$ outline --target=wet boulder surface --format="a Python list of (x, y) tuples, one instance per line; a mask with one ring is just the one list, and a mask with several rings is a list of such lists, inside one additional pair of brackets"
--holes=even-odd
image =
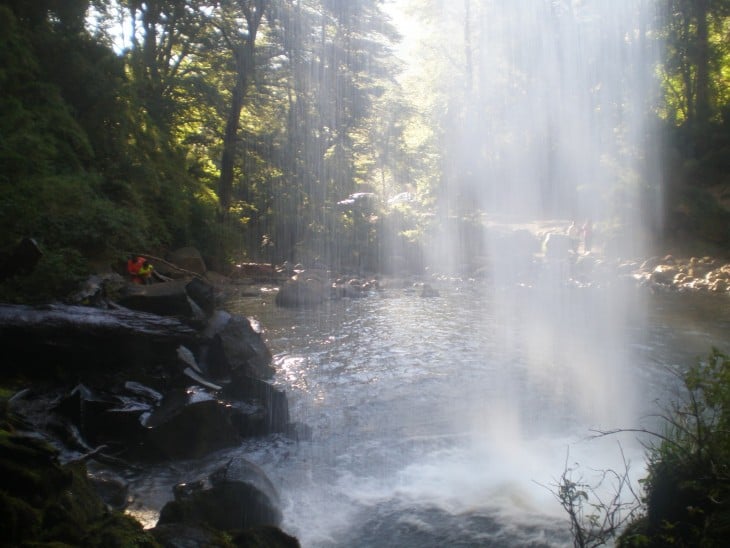
[(242, 458), (232, 458), (228, 463), (214, 471), (206, 480), (177, 486), (174, 491), (175, 499), (167, 503), (161, 512), (158, 525), (178, 523), (190, 526), (208, 525), (220, 530), (233, 531), (259, 526), (279, 526), (282, 519), (279, 496), (274, 486), (258, 466)]
[[(7, 510), (6, 525), (18, 541), (58, 540), (74, 545), (145, 545), (228, 546), (247, 545), (255, 538), (269, 546), (298, 546), (298, 542), (278, 529), (281, 518), (278, 496), (265, 481), (254, 482), (219, 478), (202, 493), (175, 501), (182, 510), (165, 510), (164, 515), (181, 515), (177, 528), (162, 520), (156, 538), (123, 513), (126, 495), (122, 472), (114, 480), (102, 473), (87, 474), (84, 463), (91, 461), (115, 470), (203, 457), (221, 449), (237, 447), (247, 438), (298, 431), (290, 422), (286, 394), (269, 383), (274, 372), (268, 347), (247, 318), (211, 308), (210, 291), (202, 284), (153, 291), (153, 307), (139, 305), (136, 311), (116, 303), (106, 308), (54, 304), (38, 307), (0, 305), (0, 344), (7, 356), (2, 368), (3, 408), (23, 425), (2, 436), (11, 451), (3, 451), (4, 482), (15, 484), (2, 487), (2, 507)], [(64, 527), (91, 535), (97, 519), (115, 519), (134, 540), (107, 543), (43, 533), (50, 518), (43, 513), (49, 504)], [(53, 501), (74, 481), (82, 481), (96, 509), (81, 522), (57, 511)], [(36, 465), (49, 472), (41, 490), (36, 483)], [(181, 293), (188, 301), (191, 293), (203, 304), (182, 307)], [(218, 522), (200, 509), (211, 506), (219, 509), (211, 514), (229, 521)], [(29, 459), (24, 445), (38, 443)], [(34, 471), (17, 472), (27, 465)], [(169, 301), (159, 295), (174, 295)]]

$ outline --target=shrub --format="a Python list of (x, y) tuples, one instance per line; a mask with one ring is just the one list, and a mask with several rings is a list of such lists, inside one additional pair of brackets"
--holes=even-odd
[(730, 357), (713, 348), (707, 358), (699, 361), (683, 373), (678, 373), (684, 394), (674, 402), (663, 417), (666, 426), (664, 432), (656, 435), (660, 443), (649, 447), (648, 474), (644, 481), (646, 514), (631, 525), (619, 540), (619, 546), (701, 546), (705, 547), (724, 546), (730, 532), (730, 409)]

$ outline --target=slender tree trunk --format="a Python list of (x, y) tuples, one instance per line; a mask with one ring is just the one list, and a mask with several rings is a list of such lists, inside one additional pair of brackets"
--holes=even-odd
[(238, 74), (233, 92), (225, 129), (218, 190), (221, 212), (225, 217), (229, 210), (232, 198), (233, 175), (237, 138), (240, 122), (240, 117), (244, 102), (246, 88), (249, 79), (245, 59), (247, 55), (244, 51), (237, 55), (237, 70)]
[(696, 78), (695, 87), (696, 91), (695, 100), (695, 127), (700, 133), (710, 119), (710, 80), (709, 37), (708, 20), (709, 0), (695, 0), (694, 6), (696, 23), (695, 50)]
[(221, 217), (226, 217), (231, 206), (233, 190), (233, 176), (241, 111), (243, 107), (247, 88), (252, 79), (255, 68), (255, 42), (257, 33), (268, 0), (253, 0), (249, 2), (242, 2), (241, 8), (244, 14), (247, 25), (247, 32), (242, 42), (233, 52), (236, 64), (237, 73), (225, 129), (218, 190)]

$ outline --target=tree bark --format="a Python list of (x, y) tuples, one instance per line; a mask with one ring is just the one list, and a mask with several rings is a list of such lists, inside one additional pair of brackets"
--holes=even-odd
[(231, 206), (233, 190), (233, 176), (241, 111), (243, 107), (247, 88), (251, 81), (255, 70), (255, 42), (258, 30), (267, 4), (266, 0), (241, 1), (241, 6), (247, 25), (247, 32), (242, 38), (242, 43), (233, 46), (233, 52), (237, 74), (225, 128), (218, 189), (220, 210), (223, 217), (226, 217)]

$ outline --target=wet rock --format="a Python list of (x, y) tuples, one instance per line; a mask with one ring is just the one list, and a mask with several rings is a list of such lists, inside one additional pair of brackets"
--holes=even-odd
[(71, 294), (65, 302), (72, 305), (93, 306), (99, 308), (111, 308), (113, 302), (128, 284), (124, 277), (117, 273), (112, 272), (101, 275), (93, 275), (86, 279), (81, 285), (78, 290)]
[(10, 375), (15, 367), (26, 376), (41, 375), (47, 381), (59, 376), (67, 380), (72, 370), (77, 376), (82, 372), (106, 375), (121, 367), (132, 369), (150, 358), (159, 362), (168, 355), (175, 364), (174, 350), (181, 344), (196, 348), (199, 332), (177, 319), (123, 309), (105, 310), (80, 306), (53, 305), (34, 307), (15, 305), (0, 305), (0, 344), (5, 350), (5, 375)]
[(7, 428), (4, 416), (0, 434), (0, 529), (3, 533), (1, 544), (8, 546), (154, 546), (154, 539), (144, 531), (139, 523), (119, 512), (109, 510), (97, 493), (82, 464), (60, 465), (57, 450), (37, 438), (17, 434)]
[(151, 409), (150, 404), (131, 398), (127, 398), (96, 390), (92, 390), (80, 383), (70, 393), (62, 395), (52, 410), (66, 419), (67, 423), (57, 423), (57, 429), (65, 429), (65, 436), (76, 449), (90, 451), (92, 447), (101, 445), (122, 446), (141, 442), (143, 431), (139, 424), (140, 416)]
[(653, 271), (656, 267), (662, 263), (662, 258), (654, 256), (647, 259), (640, 265), (639, 269), (646, 271)]
[(704, 291), (716, 293), (722, 293), (730, 291), (730, 263), (724, 264), (720, 260), (710, 257), (692, 257), (688, 259), (677, 258), (670, 254), (660, 259), (656, 258), (645, 261), (634, 273), (635, 278), (653, 288), (665, 290), (688, 291)]
[(231, 277), (235, 279), (248, 279), (257, 282), (267, 282), (281, 277), (281, 273), (276, 270), (271, 264), (261, 263), (243, 263), (235, 265), (231, 272)]
[(285, 392), (276, 388), (264, 380), (242, 375), (235, 375), (229, 384), (223, 388), (222, 395), (232, 401), (255, 401), (265, 411), (261, 424), (257, 425), (246, 424), (241, 426), (244, 434), (249, 431), (251, 435), (257, 435), (286, 432), (289, 427), (289, 415), (288, 400)]
[(186, 270), (202, 275), (206, 273), (207, 269), (206, 265), (199, 251), (193, 247), (185, 247), (173, 251), (165, 258), (170, 262)]
[(193, 279), (185, 286), (185, 290), (189, 297), (209, 316), (214, 312), (216, 303), (215, 292), (213, 285), (197, 277)]
[(223, 376), (228, 372), (240, 369), (243, 374), (259, 378), (272, 378), (276, 370), (271, 365), (272, 357), (271, 353), (260, 334), (254, 330), (249, 319), (243, 316), (230, 314), (224, 311), (217, 311), (210, 320), (208, 326), (203, 333), (209, 342), (202, 361), (209, 370), (209, 374)]
[(235, 546), (243, 548), (300, 548), (300, 544), (296, 538), (287, 534), (277, 527), (269, 526), (262, 526), (252, 527), (242, 531), (228, 533), (224, 533), (203, 525), (191, 525), (176, 523), (158, 525), (149, 531), (158, 542), (167, 548), (196, 548), (212, 546)]
[(43, 254), (37, 242), (33, 238), (25, 237), (10, 251), (0, 252), (0, 281), (4, 280), (13, 276), (27, 274), (33, 271)]
[(162, 401), (163, 395), (159, 392), (138, 382), (132, 381), (128, 381), (124, 383), (124, 389), (151, 403), (157, 404)]
[(233, 535), (233, 542), (236, 546), (245, 547), (251, 547), (260, 546), (270, 548), (300, 548), (300, 542), (294, 537), (287, 534), (277, 527), (269, 526), (252, 527)]
[(82, 384), (78, 384), (67, 394), (62, 396), (54, 410), (80, 425), (84, 426), (88, 421), (91, 422), (100, 414), (107, 410), (116, 406), (117, 402), (116, 400), (94, 391)]
[(543, 243), (545, 257), (549, 259), (560, 260), (567, 260), (571, 255), (573, 251), (573, 244), (572, 240), (568, 235), (556, 233), (548, 233)]
[(88, 478), (90, 483), (103, 502), (110, 508), (115, 510), (122, 511), (127, 507), (128, 501), (128, 485), (123, 478), (107, 470), (102, 470), (97, 472), (88, 472)]
[(345, 298), (364, 298), (371, 294), (371, 292), (377, 289), (378, 285), (377, 280), (371, 279), (371, 280), (356, 278), (337, 279), (332, 287), (332, 291), (331, 296), (336, 299)]
[[(211, 309), (211, 303), (201, 297), (206, 293), (203, 289), (204, 282), (200, 281), (194, 282), (188, 279), (180, 279), (166, 282), (147, 285), (129, 284), (117, 301), (120, 305), (130, 309), (165, 316), (178, 316), (188, 318), (205, 319), (205, 308)], [(203, 305), (197, 303), (188, 291), (189, 286), (193, 289), (193, 293), (202, 299)], [(212, 287), (210, 291), (212, 296)]]
[(175, 500), (166, 504), (161, 511), (158, 526), (175, 523), (191, 526), (205, 525), (224, 531), (236, 531), (258, 526), (278, 526), (282, 519), (279, 496), (274, 486), (262, 470), (254, 464), (239, 457), (232, 459), (224, 466), (215, 471), (209, 478), (209, 485), (199, 489), (175, 490)]
[(274, 301), (278, 306), (292, 308), (306, 307), (320, 305), (328, 299), (329, 293), (328, 285), (323, 281), (317, 278), (297, 276), (287, 281), (280, 287)]
[(439, 296), (439, 291), (434, 288), (429, 284), (423, 284), (420, 295), (423, 298), (430, 298)]
[(673, 265), (667, 264), (663, 264), (656, 266), (651, 275), (651, 282), (657, 284), (671, 284), (678, 272), (677, 268)]
[(152, 535), (160, 544), (166, 548), (192, 548), (220, 546), (226, 546), (222, 537), (222, 533), (209, 527), (198, 525), (191, 525), (179, 523), (168, 523), (166, 524), (159, 524), (149, 531)]
[(190, 387), (186, 389), (176, 389), (167, 393), (161, 405), (142, 419), (146, 432), (144, 443), (135, 448), (129, 448), (140, 458), (152, 460), (198, 458), (217, 450), (239, 444), (242, 438), (231, 420), (231, 407), (203, 388)]

